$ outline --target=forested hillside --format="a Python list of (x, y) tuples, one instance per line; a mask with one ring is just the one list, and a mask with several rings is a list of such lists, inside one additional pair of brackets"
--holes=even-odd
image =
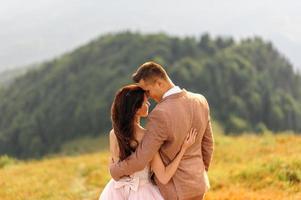
[(33, 66), (21, 67), (23, 68), (10, 69), (3, 71), (0, 72), (0, 88), (2, 87), (6, 87), (12, 83), (15, 78), (24, 74), (31, 68), (37, 67), (34, 64)]
[(248, 39), (237, 42), (230, 38), (212, 38), (207, 33), (198, 38), (189, 37), (185, 38), (172, 37), (164, 34), (145, 35), (137, 33), (124, 32), (117, 34), (107, 34), (71, 52), (31, 70), (23, 76), (19, 77), (9, 87), (0, 89), (0, 154), (6, 154), (23, 158), (40, 156), (57, 151), (64, 142), (85, 135), (94, 136), (105, 133), (111, 128), (110, 119), (110, 106), (116, 90), (123, 85), (131, 82), (130, 76), (138, 66), (146, 61), (153, 60), (163, 65), (167, 70), (176, 84), (189, 90), (204, 94), (209, 101), (213, 118), (218, 121), (224, 126), (227, 133), (240, 133), (246, 131), (261, 132), (267, 129), (274, 131), (293, 130), (301, 133), (301, 77), (293, 71), (292, 67), (285, 57), (276, 50), (272, 44), (259, 38)]

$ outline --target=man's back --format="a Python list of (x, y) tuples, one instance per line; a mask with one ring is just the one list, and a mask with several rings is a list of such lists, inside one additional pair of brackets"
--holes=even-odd
[[(167, 134), (166, 140), (162, 145), (159, 152), (165, 165), (169, 164), (180, 150), (184, 140), (187, 134), (192, 127), (197, 129), (198, 133), (196, 141), (185, 153), (176, 172), (171, 180), (168, 184), (163, 185), (158, 181), (156, 181), (164, 198), (168, 200), (177, 198), (182, 199), (188, 199), (205, 193), (206, 188), (205, 169), (208, 170), (211, 159), (213, 148), (213, 143), (212, 132), (210, 123), (209, 108), (207, 101), (202, 95), (188, 92), (184, 90), (182, 92), (168, 96), (161, 101), (154, 109), (149, 118), (149, 122), (146, 128), (148, 130), (152, 130), (160, 128), (165, 130), (161, 131)], [(159, 116), (163, 125), (159, 127), (153, 128), (159, 124), (151, 123), (153, 115)]]

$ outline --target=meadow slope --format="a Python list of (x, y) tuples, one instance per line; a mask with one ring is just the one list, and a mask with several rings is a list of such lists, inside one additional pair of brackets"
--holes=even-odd
[[(241, 200), (266, 199), (275, 200), (279, 199), (290, 200), (301, 200), (301, 136), (294, 135), (287, 133), (274, 135), (270, 134), (258, 135), (225, 136), (220, 134), (216, 135), (216, 145), (213, 161), (209, 173), (211, 184), (211, 190), (206, 196), (206, 200)], [(0, 199), (3, 200), (45, 200), (80, 200), (84, 199), (91, 200), (96, 200), (106, 183), (110, 178), (107, 165), (109, 153), (104, 149), (100, 152), (92, 153), (76, 156), (61, 156), (46, 158), (40, 160), (24, 161), (20, 161), (4, 156), (0, 157)]]

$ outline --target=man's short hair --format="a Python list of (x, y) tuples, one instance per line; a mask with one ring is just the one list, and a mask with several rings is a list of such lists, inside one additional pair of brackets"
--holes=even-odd
[(163, 80), (168, 80), (168, 76), (166, 72), (163, 67), (159, 64), (154, 62), (147, 62), (143, 64), (142, 64), (132, 76), (133, 81), (137, 83), (141, 80), (143, 79), (145, 81), (154, 81), (158, 78), (165, 79)]

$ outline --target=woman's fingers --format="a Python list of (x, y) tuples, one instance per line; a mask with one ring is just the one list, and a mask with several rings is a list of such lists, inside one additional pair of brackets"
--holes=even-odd
[(186, 139), (186, 141), (189, 141), (191, 137), (192, 129), (189, 130), (191, 131), (187, 134)]
[(195, 139), (198, 132), (197, 133), (197, 129), (194, 129), (193, 136), (194, 140)]
[(197, 132), (197, 131), (194, 127), (193, 130), (192, 130), (190, 138), (192, 143), (194, 143), (196, 138)]
[(197, 133), (197, 129), (195, 128), (191, 128), (188, 134), (187, 134), (185, 143), (189, 146), (192, 145), (195, 141)]

